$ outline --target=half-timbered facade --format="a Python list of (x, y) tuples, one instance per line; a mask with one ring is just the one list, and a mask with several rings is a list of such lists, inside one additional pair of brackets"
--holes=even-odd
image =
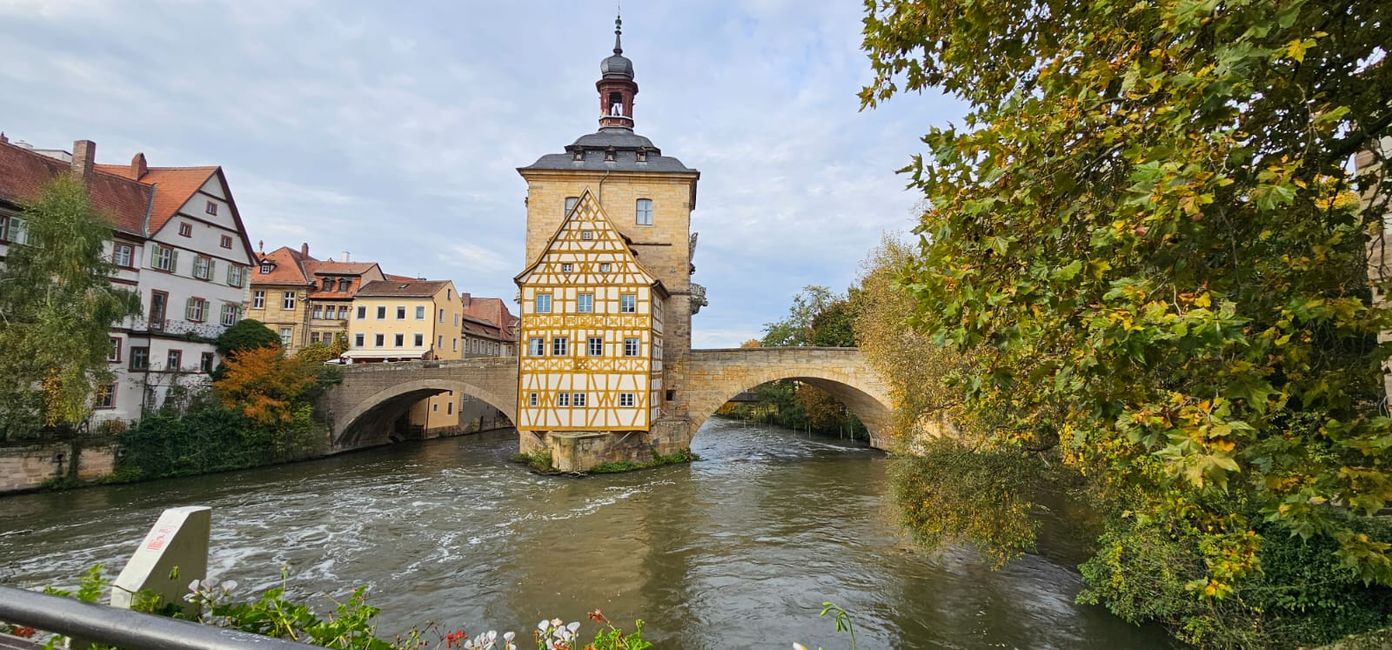
[(523, 432), (607, 431), (646, 431), (658, 417), (662, 384), (663, 313), (668, 294), (660, 280), (643, 268), (634, 252), (587, 187), (532, 264), (516, 278), (521, 297), (519, 393), (517, 429)]

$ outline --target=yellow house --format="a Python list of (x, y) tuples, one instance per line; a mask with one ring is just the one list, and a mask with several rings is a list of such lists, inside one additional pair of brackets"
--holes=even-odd
[[(362, 286), (353, 298), (348, 330), (350, 349), (343, 355), (354, 363), (463, 359), (461, 336), (463, 305), (452, 281), (400, 280), (378, 280)], [(410, 412), (410, 425), (426, 430), (453, 429), (459, 426), (457, 406), (461, 397), (450, 392), (426, 399), (415, 405)]]
[(534, 261), (516, 280), (521, 292), (520, 356), (517, 430), (522, 432), (615, 431), (647, 431), (658, 416), (662, 389), (663, 313), (668, 294), (662, 283), (640, 265), (624, 236), (614, 227), (593, 194), (586, 187)]
[(309, 332), (309, 318), (308, 297), (313, 288), (306, 266), (313, 262), (304, 245), (299, 251), (286, 247), (281, 247), (269, 253), (258, 253), (257, 266), (251, 270), (250, 290), (244, 312), (247, 318), (258, 320), (280, 336), (283, 348), (292, 355), (306, 345)]

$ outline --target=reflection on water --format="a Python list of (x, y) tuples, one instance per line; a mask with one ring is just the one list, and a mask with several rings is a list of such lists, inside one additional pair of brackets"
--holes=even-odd
[(863, 648), (1118, 648), (1164, 646), (1160, 631), (1131, 627), (1101, 610), (1072, 603), (1080, 584), (1076, 571), (1050, 556), (1076, 557), (1076, 549), (1025, 557), (996, 572), (966, 549), (929, 557), (910, 547), (897, 527), (886, 496), (887, 458), (878, 452), (784, 430), (713, 419), (695, 437), (698, 462), (644, 472), (579, 479), (537, 477), (506, 460), (515, 450), (516, 434), (498, 433), (403, 445), (313, 462), (210, 476), (0, 499), (0, 582), (30, 587), (72, 583), (81, 569), (101, 561), (114, 573), (164, 507), (199, 504), (215, 508), (210, 572), (256, 591), (277, 583), (282, 565), (289, 567), (292, 594), (341, 598), (356, 585), (370, 585), (370, 602), (382, 608), (379, 631), (387, 635), (435, 621), (455, 627), (526, 630), (543, 616), (582, 620), (587, 609), (601, 608), (615, 621), (648, 620), (649, 635), (665, 648), (789, 647), (792, 640), (834, 648), (847, 646), (817, 614), (824, 599), (852, 611)]

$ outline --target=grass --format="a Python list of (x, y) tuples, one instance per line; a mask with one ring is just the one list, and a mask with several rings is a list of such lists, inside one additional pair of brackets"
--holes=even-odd
[(552, 459), (550, 449), (544, 448), (531, 453), (518, 453), (511, 458), (515, 462), (527, 465), (533, 471), (546, 474), (557, 473), (552, 464)]
[(689, 450), (685, 449), (669, 455), (654, 454), (651, 460), (643, 462), (621, 461), (605, 462), (594, 467), (587, 473), (594, 474), (619, 473), (670, 465), (687, 463), (698, 460), (698, 456)]

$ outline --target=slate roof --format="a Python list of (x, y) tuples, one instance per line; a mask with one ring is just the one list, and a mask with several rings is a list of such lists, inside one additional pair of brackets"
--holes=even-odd
[[(637, 171), (700, 174), (697, 170), (686, 167), (678, 158), (661, 155), (661, 150), (649, 139), (623, 127), (605, 127), (594, 133), (583, 135), (565, 149), (566, 153), (544, 155), (531, 165), (517, 169), (519, 171), (536, 170)], [(613, 148), (616, 160), (605, 161), (605, 152)], [(638, 162), (639, 151), (646, 153), (646, 161)], [(582, 160), (574, 160), (576, 151), (582, 152)]]
[(423, 281), (419, 280), (405, 281), (384, 280), (372, 282), (361, 288), (357, 293), (357, 297), (431, 297), (447, 284), (447, 281)]

